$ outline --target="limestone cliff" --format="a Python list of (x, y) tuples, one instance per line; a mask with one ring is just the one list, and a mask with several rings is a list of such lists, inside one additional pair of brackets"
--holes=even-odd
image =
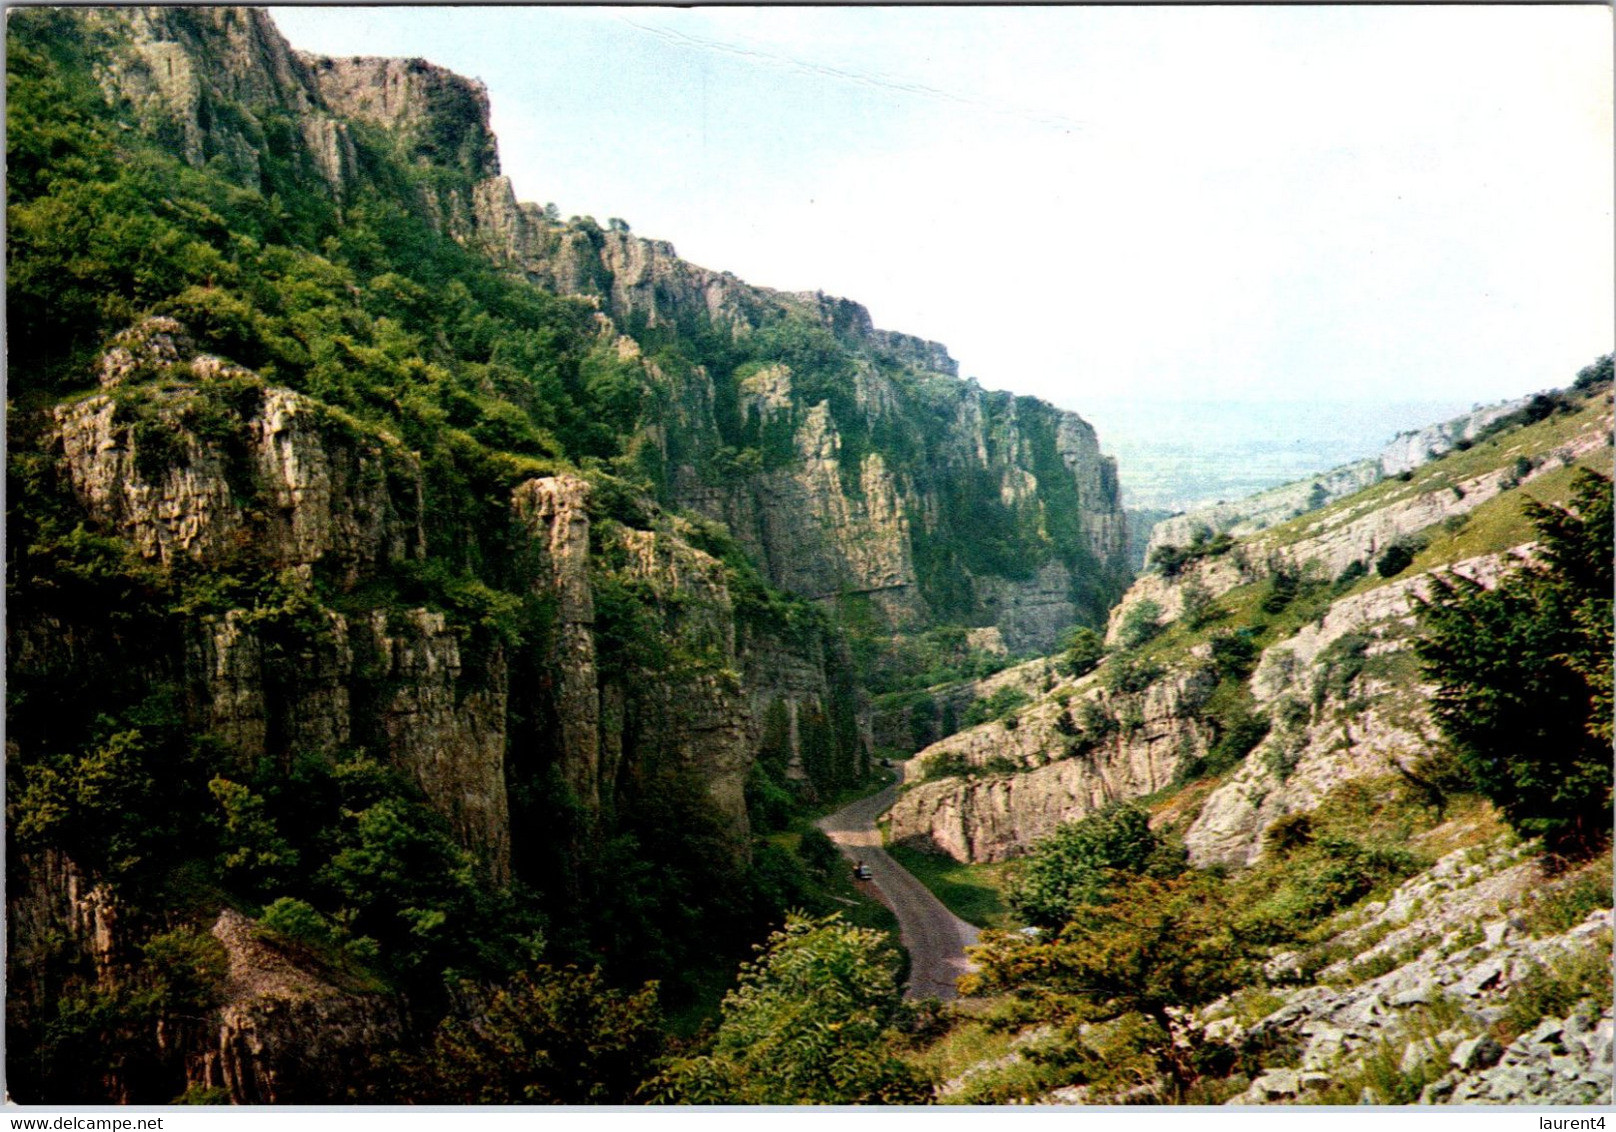
[[(1263, 853), (1263, 833), (1281, 818), (1310, 811), (1340, 784), (1412, 771), (1440, 745), (1419, 663), (1413, 653), (1417, 601), (1436, 574), (1461, 576), (1488, 587), (1532, 553), (1519, 509), (1522, 496), (1553, 499), (1577, 464), (1609, 469), (1612, 419), (1608, 393), (1565, 402), (1563, 410), (1425, 464), (1420, 476), (1389, 478), (1233, 542), (1203, 542), (1170, 574), (1159, 569), (1138, 578), (1112, 612), (1107, 640), (1116, 656), (1093, 675), (1040, 687), (1037, 679), (1020, 678), (1031, 703), (1009, 716), (940, 740), (908, 762), (906, 787), (890, 812), (892, 839), (969, 860), (996, 861), (1024, 852), (1063, 821), (1075, 820), (1111, 801), (1157, 795), (1157, 820), (1179, 827), (1194, 865), (1242, 866)], [(1381, 578), (1380, 556), (1397, 543), (1409, 556)], [(1146, 690), (1118, 691), (1145, 678), (1152, 677)], [(994, 679), (1034, 671), (1027, 665)], [(1141, 613), (1156, 617), (1143, 631)]]
[[(161, 359), (180, 378), (120, 399), (118, 387), (57, 410), (55, 427), (64, 473), (87, 518), (122, 536), (154, 563), (222, 566), (245, 553), (307, 594), (309, 613), (293, 627), (248, 608), (207, 613), (190, 625), (183, 652), (197, 721), (229, 744), (243, 765), (294, 751), (334, 753), (353, 744), (378, 743), (417, 783), (501, 881), (509, 874), (509, 821), (505, 777), (509, 701), (541, 697), (565, 781), (589, 811), (612, 795), (625, 762), (671, 760), (698, 773), (738, 836), (747, 830), (742, 788), (771, 707), (833, 713), (826, 645), (805, 636), (792, 643), (741, 624), (722, 563), (680, 537), (695, 530), (679, 519), (654, 519), (654, 530), (592, 522), (589, 483), (570, 474), (529, 480), (512, 493), (511, 520), (532, 542), (534, 591), (556, 609), (543, 689), (511, 689), (504, 649), (496, 644), (467, 658), (468, 634), (431, 609), (378, 608), (356, 613), (323, 608), (308, 585), (318, 575), (346, 586), (422, 555), (420, 464), (389, 435), (344, 421), (298, 393), (247, 384), (248, 418), (231, 420), (227, 438), (197, 429), (198, 419), (229, 415), (206, 378), (226, 370), (216, 359), (194, 354), (179, 324), (157, 318), (126, 334), (103, 365), (103, 374), (118, 374), (127, 355)], [(593, 592), (601, 583), (628, 587), (658, 612), (658, 671), (629, 666), (602, 673)], [(800, 744), (786, 753), (800, 764)]]
[[(1417, 596), (1429, 592), (1430, 576), (1423, 574), (1335, 602), (1318, 620), (1264, 652), (1249, 683), (1256, 701), (1277, 723), (1228, 780), (1209, 795), (1184, 836), (1193, 864), (1247, 865), (1262, 852), (1262, 832), (1286, 814), (1307, 812), (1343, 780), (1383, 776), (1400, 764), (1407, 771), (1440, 741), (1428, 708), (1431, 689), (1421, 680), (1411, 649)], [(1489, 586), (1520, 560), (1514, 554), (1493, 554), (1456, 563), (1444, 571)]]
[[(641, 422), (639, 447), (657, 452), (663, 502), (726, 522), (776, 586), (831, 606), (851, 599), (872, 605), (890, 631), (938, 622), (999, 626), (1012, 651), (1046, 650), (1072, 621), (1097, 621), (1129, 573), (1114, 462), (1101, 455), (1093, 429), (1075, 414), (959, 381), (956, 365), (942, 345), (874, 327), (868, 311), (847, 299), (769, 290), (681, 260), (670, 245), (580, 217), (564, 223), (517, 199), (500, 168), (483, 86), (420, 60), (329, 59), (292, 51), (265, 14), (254, 10), (153, 8), (91, 14), (113, 46), (98, 71), (107, 96), (194, 166), (208, 165), (249, 189), (273, 190), (266, 153), (306, 185), (318, 179), (339, 203), (363, 193), (395, 196), (430, 224), (545, 289), (595, 302), (618, 332), (653, 340), (715, 333), (735, 344), (726, 357), (642, 358), (645, 382), (659, 390), (657, 415)], [(801, 329), (826, 336), (803, 353)], [(808, 372), (803, 358), (834, 362), (825, 372)], [(384, 177), (389, 161), (406, 172)], [(749, 349), (759, 361), (737, 367)]]
[(184, 1081), (192, 1095), (213, 1091), (241, 1104), (340, 1103), (372, 1099), (363, 1090), (375, 1051), (397, 1045), (405, 1030), (399, 1003), (374, 989), (353, 986), (287, 941), (278, 940), (235, 911), (225, 909), (209, 933), (223, 947), (227, 968), (216, 1025), (208, 1040), (184, 1051)]
[(1038, 702), (1007, 719), (985, 723), (931, 745), (907, 763), (905, 788), (888, 814), (892, 841), (946, 853), (960, 861), (997, 861), (1018, 855), (1065, 823), (1078, 820), (1110, 803), (1151, 794), (1173, 783), (1183, 763), (1205, 752), (1212, 733), (1197, 715), (1216, 681), (1203, 664), (1195, 663), (1136, 692), (1104, 689), (1096, 677), (1057, 682)]
[[(13, 87), (29, 97), (11, 150), (35, 235), (18, 242), (31, 341), (8, 432), (16, 507), (9, 541), (12, 782), (26, 802), (8, 889), (12, 954), (40, 959), (19, 1047), (69, 1066), (80, 1031), (58, 1025), (57, 1002), (120, 1001), (118, 1054), (151, 1059), (151, 1074), (109, 1061), (63, 1095), (118, 1099), (343, 1100), (315, 1071), (355, 1072), (368, 1051), (419, 1039), (441, 1010), (445, 971), (501, 979), (545, 949), (677, 978), (708, 939), (731, 946), (791, 890), (749, 833), (749, 808), (840, 789), (860, 779), (874, 736), (854, 665), (937, 626), (1020, 653), (1049, 648), (1072, 622), (1097, 623), (1127, 579), (1115, 465), (1078, 415), (962, 380), (943, 346), (875, 327), (866, 309), (843, 298), (775, 292), (681, 261), (670, 245), (517, 203), (499, 168), (483, 87), (420, 60), (327, 59), (295, 53), (258, 10), (155, 8), (34, 11), (22, 21)], [(224, 950), (223, 999), (146, 1004), (139, 980), (205, 969)], [(588, 918), (626, 859), (660, 871)], [(225, 910), (284, 914), (308, 957)], [(141, 950), (177, 924), (189, 935), (156, 959)], [(78, 219), (95, 231), (96, 257), (74, 251)], [(398, 983), (388, 992), (341, 974), (351, 966)]]
[(91, 10), (84, 18), (125, 47), (110, 54), (99, 75), (104, 90), (143, 128), (170, 142), (190, 164), (200, 167), (212, 161), (236, 182), (255, 187), (263, 180), (266, 153), (292, 159), (340, 197), (359, 176), (359, 160), (349, 125), (324, 107), (305, 63), (290, 49), (264, 10), (244, 8), (150, 8)]
[[(676, 444), (664, 429), (656, 433), (672, 502), (726, 522), (779, 587), (823, 602), (857, 594), (872, 602), (894, 629), (914, 628), (932, 618), (996, 623), (1013, 651), (1049, 649), (1061, 628), (1096, 614), (1126, 572), (1125, 537), (1114, 461), (1101, 455), (1094, 429), (1074, 413), (956, 381), (957, 366), (941, 345), (874, 328), (867, 310), (847, 300), (766, 290), (680, 260), (671, 245), (597, 227), (587, 219), (562, 224), (518, 203), (501, 177), (478, 188), (476, 223), (484, 246), (543, 287), (595, 298), (618, 324), (633, 327), (716, 327), (742, 341), (794, 320), (827, 330), (850, 358), (849, 389), (827, 397), (820, 382), (805, 390), (788, 363), (767, 365), (739, 379), (734, 392), (741, 429), (726, 435), (715, 410), (726, 377), (700, 366), (672, 371), (647, 363), (655, 381), (667, 390), (677, 422)], [(997, 525), (1026, 546), (993, 563), (960, 563), (955, 544), (968, 540), (972, 506), (1004, 512)], [(737, 443), (755, 448), (765, 466), (752, 471), (713, 466), (712, 455)], [(916, 454), (910, 440), (885, 452), (882, 437), (923, 437), (926, 447)], [(964, 575), (944, 580), (939, 559), (965, 566)]]
[[(784, 776), (825, 784), (860, 773), (869, 741), (865, 710), (836, 639), (805, 609), (798, 625), (731, 593), (735, 568), (701, 546), (725, 546), (720, 528), (666, 514), (645, 501), (626, 517), (599, 505), (589, 481), (569, 473), (518, 482), (507, 505), (509, 569), (531, 592), (542, 623), (515, 653), (508, 640), (461, 615), (452, 600), (427, 608), (405, 598), (425, 551), (422, 461), (388, 434), (201, 353), (174, 319), (151, 319), (121, 336), (100, 363), (103, 390), (55, 409), (45, 443), (65, 498), (86, 523), (116, 536), (159, 577), (207, 580), (188, 601), (195, 613), (166, 620), (148, 646), (173, 673), (187, 725), (220, 752), (226, 774), (244, 777), (313, 758), (332, 766), (356, 750), (371, 753), (412, 782), (496, 887), (520, 878), (554, 806), (581, 815), (580, 853), (605, 815), (671, 774), (701, 784), (735, 857), (748, 853), (747, 779), (759, 757)], [(249, 1104), (344, 1097), (321, 1066), (362, 1062), (400, 1040), (400, 1003), (384, 995), (343, 991), (261, 943), (240, 916), (225, 911), (215, 931), (230, 956), (229, 987), (213, 1037), (181, 1027), (165, 1031), (165, 1055), (184, 1060), (187, 1085)], [(9, 904), (14, 955), (68, 951), (93, 968), (127, 960), (116, 898), (58, 851), (17, 863)], [(54, 621), (16, 623), (12, 659), (36, 670), (74, 667), (87, 645)], [(553, 780), (567, 797), (545, 796)]]

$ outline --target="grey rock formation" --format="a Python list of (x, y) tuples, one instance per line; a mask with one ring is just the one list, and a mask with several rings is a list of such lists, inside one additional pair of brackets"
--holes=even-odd
[[(1407, 1075), (1422, 1074), (1428, 1082), (1420, 1103), (1607, 1103), (1611, 1088), (1611, 1010), (1586, 1000), (1566, 1018), (1548, 1017), (1504, 1048), (1489, 1032), (1505, 1013), (1501, 1006), (1523, 981), (1571, 956), (1609, 952), (1611, 911), (1600, 909), (1566, 932), (1535, 939), (1489, 930), (1480, 944), (1467, 943), (1477, 923), (1488, 923), (1541, 879), (1540, 864), (1518, 847), (1495, 846), (1455, 851), (1403, 884), (1386, 901), (1364, 906), (1348, 928), (1329, 941), (1332, 949), (1350, 956), (1316, 973), (1317, 982), (1278, 990), (1285, 1002), (1246, 1030), (1222, 1028), (1219, 1003), (1201, 1011), (1208, 1035), (1217, 1024), (1219, 1040), (1263, 1044), (1283, 1039), (1297, 1043), (1301, 1068), (1340, 1078), (1389, 1048)], [(1300, 1090), (1275, 1090), (1272, 1069), (1229, 1103), (1308, 1103)], [(1387, 956), (1400, 959), (1390, 971), (1359, 982), (1348, 969)], [(1431, 1005), (1441, 1002), (1459, 1020), (1433, 1036), (1428, 1026)], [(1364, 1103), (1381, 1104), (1389, 1100), (1369, 1090)]]
[[(178, 452), (153, 459), (142, 453), (141, 425), (126, 419), (114, 397), (100, 394), (56, 409), (57, 435), (72, 488), (89, 516), (107, 530), (123, 535), (143, 555), (168, 564), (182, 555), (200, 560), (248, 542), (277, 569), (302, 569), (320, 562), (351, 579), (382, 564), (421, 556), (424, 544), (419, 519), (419, 471), (415, 458), (391, 437), (349, 429), (316, 403), (284, 389), (266, 388), (252, 417), (239, 423), (241, 450), (233, 453), (199, 439), (183, 420), (202, 395), (193, 386), (154, 391), (148, 408), (156, 424), (148, 437), (177, 437)], [(258, 493), (251, 507), (238, 500), (234, 485), (250, 476)], [(146, 335), (163, 343), (140, 351), (173, 350), (176, 339), (165, 329)], [(116, 372), (130, 347), (119, 344), (100, 372)], [(180, 354), (179, 360), (206, 367), (217, 360)]]
[(393, 1048), (404, 1035), (404, 1023), (397, 1004), (388, 995), (339, 987), (329, 976), (261, 934), (256, 924), (232, 910), (223, 911), (210, 933), (223, 945), (229, 964), (224, 998), (213, 1033), (185, 1056), (187, 1085), (197, 1089), (222, 1089), (234, 1104), (337, 1103), (356, 1100), (349, 1087), (369, 1072), (375, 1050)]
[[(1024, 852), (1063, 823), (1078, 820), (1112, 802), (1143, 796), (1169, 785), (1183, 760), (1205, 752), (1209, 736), (1189, 705), (1204, 698), (1213, 682), (1207, 669), (1196, 666), (1161, 679), (1140, 693), (1111, 693), (1099, 687), (1093, 677), (1054, 686), (1045, 698), (1016, 714), (1014, 728), (998, 720), (950, 736), (917, 754), (907, 765), (908, 784), (889, 812), (891, 840), (944, 854), (961, 861), (999, 861)], [(1084, 703), (1112, 721), (1117, 730), (1078, 750), (1073, 720), (1082, 716)], [(967, 767), (966, 773), (925, 780), (930, 761)], [(1040, 682), (1045, 671), (1035, 663), (1010, 672)]]

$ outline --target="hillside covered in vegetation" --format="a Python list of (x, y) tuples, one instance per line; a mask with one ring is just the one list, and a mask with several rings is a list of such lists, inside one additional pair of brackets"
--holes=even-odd
[[(876, 328), (855, 302), (765, 290), (679, 260), (669, 245), (516, 201), (500, 169), (482, 86), (421, 61), (300, 56), (255, 9), (20, 10), (8, 21), (8, 1084), (21, 1100), (303, 1102), (343, 1100), (629, 1101), (707, 1020), (738, 965), (794, 909), (884, 926), (883, 912), (851, 891), (808, 811), (867, 781), (871, 767), (867, 687), (993, 665), (1049, 647), (1072, 622), (1099, 625), (1128, 579), (1115, 469), (1077, 415), (961, 380), (943, 346)], [(865, 927), (816, 920), (789, 939), (844, 944), (870, 963), (871, 1042), (884, 1041), (898, 973)], [(481, 1079), (500, 1042), (528, 1048), (536, 1061)]]
[[(943, 345), (878, 328), (857, 302), (767, 289), (681, 260), (667, 243), (518, 200), (500, 168), (483, 86), (418, 59), (322, 58), (293, 51), (262, 11), (230, 8), (28, 9), (8, 20), (7, 1088), (19, 1103), (924, 1103), (943, 1101), (1583, 1100), (1610, 1078), (1609, 940), (1610, 360), (1396, 467), (1243, 529), (1160, 529), (1136, 580), (1115, 465), (1077, 414), (962, 379)], [(853, 880), (814, 818), (889, 783), (885, 764), (916, 751), (886, 825), (895, 853), (990, 930), (959, 1008), (907, 1001), (893, 917)]]
[(995, 675), (989, 715), (919, 751), (887, 820), (891, 843), (944, 882), (936, 890), (986, 927), (971, 995), (915, 1060), (945, 1078), (938, 1096), (953, 1103), (1601, 1103), (1611, 1095), (1611, 358), (1587, 366), (1567, 389), (1535, 395), (1412, 467), (1238, 537), (1201, 527), (1180, 545), (1164, 542), (1113, 614), (1106, 638), (1078, 629), (1063, 655)]

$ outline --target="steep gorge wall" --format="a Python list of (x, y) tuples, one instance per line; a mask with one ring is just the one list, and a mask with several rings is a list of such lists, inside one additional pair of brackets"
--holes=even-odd
[[(1502, 435), (1493, 449), (1414, 482), (1388, 481), (1189, 561), (1172, 576), (1156, 570), (1137, 579), (1111, 614), (1107, 642), (1127, 660), (1158, 672), (1143, 694), (1105, 690), (1106, 672), (1049, 686), (1023, 681), (1032, 702), (1008, 720), (981, 725), (937, 742), (909, 760), (906, 787), (889, 814), (893, 840), (946, 853), (962, 861), (997, 861), (1025, 852), (1062, 822), (1080, 818), (1109, 802), (1157, 794), (1205, 759), (1219, 740), (1219, 712), (1237, 724), (1243, 711), (1262, 723), (1214, 781), (1182, 791), (1159, 811), (1159, 820), (1180, 822), (1192, 864), (1244, 866), (1262, 855), (1264, 831), (1284, 817), (1309, 811), (1342, 783), (1418, 770), (1419, 760), (1441, 744), (1428, 706), (1431, 693), (1414, 653), (1417, 599), (1429, 592), (1432, 573), (1457, 575), (1489, 587), (1531, 555), (1532, 544), (1443, 560), (1431, 569), (1352, 589), (1350, 575), (1333, 591), (1331, 585), (1351, 563), (1372, 564), (1389, 544), (1414, 538), (1440, 552), (1478, 526), (1491, 541), (1512, 530), (1496, 506), (1474, 513), (1517, 489), (1536, 497), (1535, 485), (1581, 461), (1608, 461), (1612, 420), (1609, 399), (1600, 395), (1525, 431)], [(1261, 633), (1264, 621), (1285, 616), (1291, 597), (1263, 610), (1269, 580), (1287, 570), (1312, 597), (1307, 619), (1255, 655), (1238, 692), (1246, 707), (1230, 713), (1230, 684), (1209, 696), (1219, 679), (1210, 634)], [(1192, 590), (1215, 607), (1187, 649), (1170, 638), (1124, 648), (1124, 626), (1134, 611), (1153, 604), (1159, 631), (1180, 621)], [(1112, 721), (1097, 744), (1079, 720), (1102, 706)], [(1245, 598), (1221, 602), (1237, 589)]]
[[(1205, 753), (1213, 735), (1196, 714), (1216, 681), (1198, 660), (1137, 692), (1110, 691), (1095, 676), (1059, 681), (1042, 690), (1043, 673), (1025, 689), (1038, 700), (1009, 719), (990, 722), (952, 735), (918, 753), (906, 766), (906, 784), (888, 815), (892, 842), (945, 853), (959, 861), (1000, 861), (1020, 854), (1067, 822), (1077, 821), (1111, 803), (1148, 795), (1172, 784), (1185, 762)], [(1082, 720), (1106, 720), (1093, 739), (1084, 742)], [(929, 777), (936, 768), (946, 771), (942, 777)]]
[[(851, 359), (848, 396), (836, 401), (802, 393), (789, 366), (774, 363), (737, 381), (738, 416), (757, 434), (783, 436), (786, 452), (755, 472), (714, 474), (706, 459), (727, 444), (714, 413), (716, 375), (701, 366), (673, 374), (648, 363), (668, 392), (676, 427), (659, 431), (672, 502), (727, 523), (779, 587), (820, 601), (858, 594), (870, 598), (893, 628), (913, 628), (937, 619), (997, 624), (1014, 652), (1048, 649), (1064, 626), (1099, 614), (1126, 574), (1125, 531), (1114, 461), (1101, 454), (1094, 430), (1076, 414), (957, 380), (957, 365), (939, 344), (874, 328), (867, 310), (845, 299), (770, 291), (680, 260), (671, 245), (577, 221), (562, 225), (515, 201), (507, 181), (500, 177), (477, 190), (476, 227), (485, 247), (535, 282), (563, 293), (592, 297), (621, 326), (718, 327), (740, 340), (791, 318), (829, 330)], [(966, 594), (943, 596), (926, 572), (931, 559), (953, 555), (955, 543), (972, 537), (961, 495), (965, 482), (979, 501), (1004, 509), (1041, 549), (995, 566), (965, 568)], [(923, 452), (904, 451), (923, 437)], [(909, 438), (894, 449), (890, 436)]]
[[(466, 632), (430, 609), (383, 607), (356, 614), (323, 607), (309, 586), (317, 572), (347, 586), (423, 555), (420, 462), (385, 434), (359, 428), (290, 390), (263, 387), (231, 445), (199, 436), (192, 424), (208, 401), (201, 387), (171, 382), (134, 402), (119, 388), (121, 353), (207, 375), (227, 370), (214, 359), (193, 354), (182, 326), (155, 318), (127, 336), (103, 368), (110, 390), (56, 410), (57, 443), (67, 482), (88, 520), (121, 536), (153, 563), (223, 566), (242, 554), (308, 590), (307, 623), (292, 628), (246, 608), (207, 614), (192, 624), (184, 651), (197, 721), (224, 739), (247, 767), (265, 755), (336, 751), (354, 744), (375, 743), (414, 778), (469, 846), (483, 854), (497, 880), (508, 877), (509, 821), (504, 778), (510, 701), (541, 699), (567, 784), (589, 810), (598, 810), (626, 761), (670, 758), (698, 773), (737, 834), (745, 834), (744, 780), (763, 733), (763, 714), (774, 702), (830, 713), (832, 661), (819, 641), (781, 641), (758, 627), (741, 627), (721, 562), (679, 538), (675, 520), (658, 530), (637, 530), (613, 521), (592, 536), (591, 489), (583, 479), (565, 475), (528, 480), (512, 494), (512, 521), (532, 541), (535, 591), (554, 605), (554, 627), (543, 667), (550, 675), (548, 689), (511, 689), (506, 655), (499, 645), (465, 656)], [(604, 580), (628, 583), (662, 614), (659, 646), (681, 657), (662, 672), (601, 672), (593, 592)], [(283, 660), (288, 642), (297, 647), (295, 664)]]
[[(124, 334), (102, 361), (103, 391), (57, 407), (46, 444), (66, 497), (91, 527), (120, 537), (138, 560), (176, 577), (274, 578), (275, 600), (226, 609), (208, 597), (193, 615), (171, 617), (152, 651), (169, 657), (188, 727), (213, 741), (242, 776), (313, 757), (333, 763), (364, 750), (411, 780), (498, 887), (520, 878), (522, 841), (548, 816), (531, 808), (552, 771), (588, 825), (663, 773), (700, 783), (737, 856), (747, 853), (746, 781), (760, 756), (800, 779), (833, 763), (856, 775), (869, 744), (864, 709), (836, 643), (815, 620), (787, 628), (735, 601), (727, 564), (693, 544), (703, 534), (686, 521), (648, 510), (640, 527), (603, 515), (586, 480), (568, 473), (528, 479), (510, 494), (509, 528), (536, 600), (551, 612), (546, 630), (518, 651), (451, 613), (390, 598), (387, 581), (424, 559), (422, 462), (390, 436), (195, 350), (181, 324), (158, 317)], [(363, 1060), (401, 1037), (399, 1006), (382, 994), (348, 991), (260, 939), (227, 911), (213, 929), (231, 963), (216, 1036), (171, 1031), (164, 1048), (183, 1061), (189, 1087), (224, 1090), (237, 1103), (344, 1098), (320, 1081), (317, 1066)], [(117, 900), (63, 856), (18, 861), (8, 907), (15, 955), (61, 944), (116, 982), (121, 943)], [(14, 622), (12, 662), (71, 671), (88, 643), (60, 623)], [(611, 595), (613, 624), (597, 612), (603, 590)], [(529, 788), (524, 811), (511, 791), (515, 782)]]
[(1402, 432), (1373, 456), (1233, 502), (1214, 504), (1164, 519), (1155, 526), (1145, 550), (1146, 558), (1160, 546), (1188, 546), (1199, 529), (1238, 536), (1249, 535), (1307, 513), (1349, 495), (1385, 478), (1408, 472), (1479, 436), (1488, 426), (1520, 409), (1530, 398), (1517, 398), (1420, 429)]
[[(867, 309), (847, 299), (772, 291), (679, 259), (672, 245), (579, 218), (563, 223), (518, 200), (500, 169), (483, 86), (420, 60), (326, 58), (292, 51), (263, 12), (237, 9), (142, 9), (93, 17), (110, 33), (129, 40), (102, 71), (105, 91), (196, 166), (211, 162), (249, 189), (265, 183), (259, 155), (267, 152), (323, 181), (339, 203), (365, 189), (412, 194), (411, 206), (435, 226), (549, 291), (592, 300), (621, 332), (719, 333), (741, 343), (790, 321), (830, 333), (847, 368), (830, 391), (800, 388), (805, 375), (778, 364), (770, 376), (643, 360), (648, 381), (664, 391), (662, 417), (645, 425), (644, 440), (660, 451), (666, 502), (728, 523), (775, 586), (830, 605), (849, 597), (870, 602), (892, 630), (909, 630), (939, 621), (999, 627), (1012, 651), (1049, 649), (1062, 627), (1102, 616), (1126, 581), (1125, 533), (1114, 462), (1101, 455), (1093, 429), (1075, 414), (959, 381), (957, 366), (941, 344), (874, 327)], [(422, 174), (407, 186), (378, 180), (367, 144)], [(779, 438), (760, 467), (740, 467), (725, 459), (771, 432)], [(967, 543), (1000, 538), (1004, 553), (972, 554)], [(978, 515), (989, 508), (1000, 531), (979, 529)], [(718, 408), (739, 400), (738, 424)]]

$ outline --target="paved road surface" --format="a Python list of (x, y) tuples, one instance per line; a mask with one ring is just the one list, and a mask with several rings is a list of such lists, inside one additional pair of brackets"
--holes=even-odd
[(963, 949), (976, 943), (979, 929), (953, 915), (928, 889), (881, 848), (881, 838), (874, 821), (895, 801), (896, 785), (856, 801), (816, 822), (850, 860), (862, 860), (873, 872), (872, 882), (882, 901), (894, 912), (899, 922), (902, 945), (911, 956), (911, 972), (906, 998), (956, 999), (956, 979), (971, 969)]

